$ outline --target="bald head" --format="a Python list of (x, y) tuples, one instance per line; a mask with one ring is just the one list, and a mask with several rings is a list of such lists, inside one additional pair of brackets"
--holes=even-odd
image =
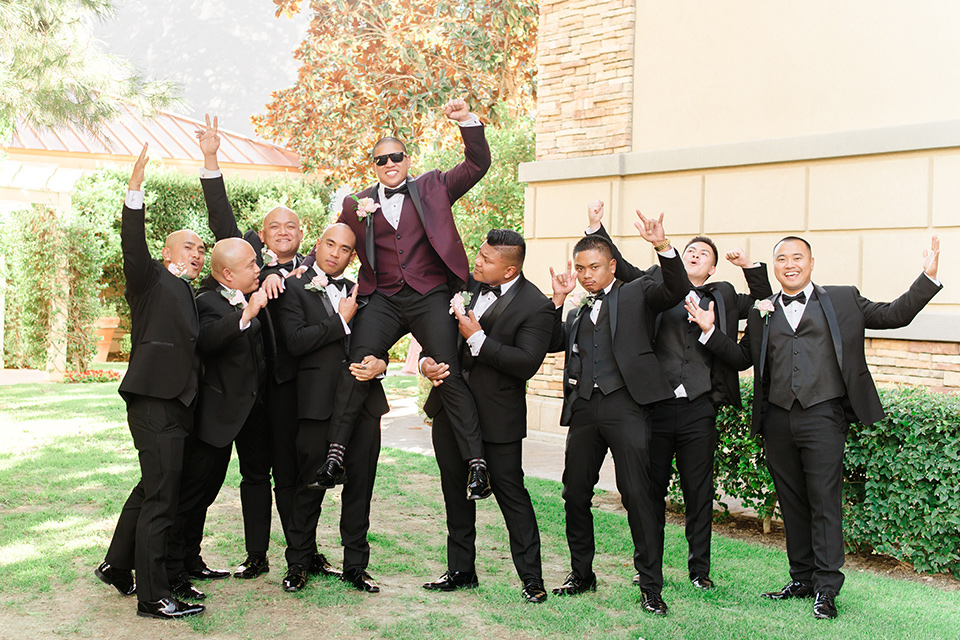
[(176, 265), (178, 271), (190, 279), (196, 278), (203, 266), (204, 261), (205, 249), (202, 239), (194, 232), (188, 229), (181, 229), (168, 235), (161, 253), (165, 266)]
[(298, 215), (287, 207), (279, 206), (270, 211), (264, 218), (262, 228), (259, 234), (261, 240), (267, 248), (276, 254), (280, 262), (286, 262), (293, 259), (299, 250), (303, 235)]
[(339, 276), (348, 265), (355, 254), (354, 250), (356, 239), (354, 232), (345, 223), (336, 223), (329, 226), (324, 232), (317, 244), (316, 251), (317, 266), (326, 274), (335, 277)]
[(213, 249), (211, 257), (211, 273), (218, 282), (226, 287), (240, 290), (247, 294), (256, 290), (259, 284), (258, 278), (260, 270), (257, 264), (255, 251), (247, 241), (240, 238), (227, 238), (217, 242)]

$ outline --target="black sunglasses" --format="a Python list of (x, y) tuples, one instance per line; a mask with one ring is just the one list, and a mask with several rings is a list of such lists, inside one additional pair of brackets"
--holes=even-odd
[(404, 152), (396, 152), (387, 154), (375, 156), (372, 158), (377, 166), (383, 166), (387, 164), (388, 159), (393, 161), (395, 163), (401, 163), (406, 155)]

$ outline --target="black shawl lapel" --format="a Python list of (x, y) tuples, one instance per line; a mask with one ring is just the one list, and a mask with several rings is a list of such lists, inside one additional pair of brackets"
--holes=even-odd
[(842, 372), (843, 364), (842, 341), (837, 318), (832, 302), (824, 289), (818, 285), (814, 284), (814, 288), (828, 324), (834, 346), (838, 364)]
[(521, 273), (515, 282), (506, 293), (502, 294), (494, 304), (484, 314), (481, 318), (480, 323), (487, 333), (497, 319), (517, 295), (526, 282), (524, 277)]

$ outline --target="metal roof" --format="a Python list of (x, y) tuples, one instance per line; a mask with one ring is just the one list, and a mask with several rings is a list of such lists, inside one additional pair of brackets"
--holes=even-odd
[[(125, 106), (118, 118), (104, 125), (98, 136), (69, 125), (52, 129), (35, 127), (21, 118), (16, 119), (14, 132), (8, 144), (1, 145), (9, 151), (20, 150), (54, 155), (71, 154), (135, 158), (139, 155), (143, 142), (149, 142), (151, 157), (179, 161), (197, 161), (202, 158), (194, 133), (200, 122), (164, 111), (151, 118), (143, 118), (130, 106)], [(221, 144), (219, 152), (220, 163), (261, 167), (273, 167), (300, 171), (300, 158), (297, 153), (280, 146), (251, 139), (235, 133), (220, 129)]]

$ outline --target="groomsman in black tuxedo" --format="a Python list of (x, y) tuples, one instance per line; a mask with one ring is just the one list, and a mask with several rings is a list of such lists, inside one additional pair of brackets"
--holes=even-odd
[[(463, 305), (451, 306), (461, 334), (460, 359), (467, 383), (476, 401), (486, 461), (491, 474), (492, 489), (508, 528), (512, 558), (523, 585), (521, 597), (530, 602), (544, 602), (547, 596), (542, 577), (539, 530), (530, 498), (523, 484), (522, 441), (526, 434), (526, 381), (537, 372), (546, 354), (554, 326), (554, 308), (547, 297), (521, 274), (526, 249), (523, 237), (513, 230), (491, 229), (478, 253)], [(433, 418), (432, 435), (447, 515), (447, 571), (437, 580), (423, 585), (426, 590), (448, 591), (478, 586), (475, 564), (475, 505), (463, 493), (462, 481), (467, 473), (467, 464), (461, 457), (449, 414), (458, 410), (456, 406), (446, 408), (436, 387), (443, 384), (449, 372), (447, 365), (428, 356), (421, 361), (421, 371), (436, 384), (423, 407), (427, 415)]]
[(573, 258), (577, 276), (575, 281), (568, 266), (567, 273), (551, 274), (558, 318), (565, 299), (577, 282), (590, 294), (569, 314), (561, 332), (558, 324), (550, 351), (565, 350), (564, 397), (561, 425), (568, 426), (563, 481), (567, 539), (571, 555), (571, 571), (563, 585), (553, 590), (556, 595), (574, 595), (597, 589), (592, 564), (595, 551), (591, 501), (607, 449), (613, 453), (617, 484), (628, 518), (635, 549), (634, 563), (639, 576), (645, 610), (664, 615), (668, 609), (661, 596), (662, 572), (656, 561), (656, 515), (650, 487), (650, 416), (652, 405), (673, 396), (673, 392), (656, 358), (651, 341), (656, 315), (675, 307), (691, 289), (681, 259), (663, 232), (662, 217), (648, 220), (641, 215), (641, 235), (657, 250), (662, 268), (662, 280), (646, 277), (627, 284), (616, 279), (617, 264), (609, 240), (595, 235), (583, 237), (574, 247)]
[[(658, 544), (655, 550), (658, 564), (662, 567), (665, 518), (664, 501), (668, 491), (674, 455), (684, 498), (689, 577), (693, 585), (704, 590), (713, 588), (714, 584), (709, 575), (714, 489), (713, 479), (714, 457), (717, 441), (716, 408), (723, 405), (742, 406), (737, 370), (714, 356), (698, 340), (700, 329), (689, 318), (685, 305), (686, 300), (705, 308), (712, 302), (717, 306), (721, 332), (736, 339), (740, 319), (745, 319), (756, 301), (772, 294), (765, 263), (751, 264), (739, 249), (727, 253), (725, 258), (742, 269), (750, 294), (738, 294), (730, 282), (707, 282), (717, 269), (718, 251), (712, 239), (698, 235), (688, 242), (681, 256), (692, 287), (684, 301), (657, 316), (655, 323), (654, 352), (674, 392), (674, 398), (658, 403), (652, 413), (652, 437), (650, 449), (651, 483), (656, 504)], [(644, 271), (628, 263), (613, 244), (614, 257), (617, 261), (617, 278), (628, 283), (645, 275), (660, 278), (658, 265)], [(594, 233), (610, 239), (602, 224), (603, 202), (596, 201), (588, 205), (588, 234)], [(639, 573), (634, 580), (639, 585)]]
[[(297, 446), (301, 475), (295, 492), (286, 555), (288, 569), (282, 584), (284, 590), (295, 593), (306, 586), (308, 573), (316, 551), (316, 528), (325, 492), (323, 487), (309, 483), (325, 457), (335, 398), (339, 392), (340, 370), (347, 358), (352, 322), (357, 311), (357, 286), (341, 276), (354, 255), (355, 235), (345, 224), (334, 224), (326, 229), (317, 245), (316, 262), (300, 279), (287, 280), (287, 290), (279, 300), (279, 318), (290, 353), (299, 358), (298, 397), (299, 428)], [(369, 528), (370, 506), (380, 445), (380, 417), (389, 410), (378, 376), (386, 370), (386, 362), (369, 355), (349, 367), (356, 379), (370, 383), (370, 390), (354, 430), (354, 437), (344, 461), (351, 480), (343, 487), (340, 530), (344, 553), (342, 579), (362, 591), (376, 593), (380, 589), (366, 570), (369, 560), (369, 546), (366, 535)]]
[[(457, 333), (455, 325), (436, 321), (446, 313), (452, 293), (459, 290), (468, 281), (468, 262), (452, 213), (452, 205), (482, 178), (490, 164), (490, 153), (481, 122), (462, 99), (455, 99), (443, 106), (444, 116), (458, 124), (464, 143), (464, 161), (446, 172), (433, 170), (411, 179), (408, 175), (411, 161), (402, 142), (392, 137), (380, 139), (372, 149), (372, 159), (378, 182), (356, 194), (345, 198), (338, 221), (349, 225), (357, 237), (357, 251), (362, 263), (358, 280), (360, 296), (368, 296), (368, 306), (358, 320), (351, 342), (350, 362), (356, 363), (370, 353), (385, 358), (390, 346), (410, 331), (429, 354), (450, 365), (450, 374), (440, 391), (446, 405), (458, 407), (450, 416), (455, 429), (461, 457), (468, 462), (467, 495), (473, 501), (490, 496), (490, 485), (475, 402), (462, 376), (457, 354)], [(370, 385), (356, 380), (344, 366), (330, 433), (331, 447), (316, 480), (328, 488), (344, 480), (342, 456)]]
[[(268, 371), (267, 375), (266, 404), (271, 445), (259, 454), (269, 457), (273, 475), (277, 509), (286, 539), (292, 517), (294, 495), (300, 474), (296, 445), (298, 429), (297, 408), (297, 359), (288, 352), (275, 307), (288, 277), (302, 267), (305, 258), (298, 252), (303, 236), (300, 219), (291, 209), (279, 206), (266, 213), (260, 231), (241, 232), (227, 196), (218, 160), (219, 144), (218, 119), (207, 116), (206, 121), (196, 132), (204, 161), (201, 173), (201, 182), (208, 212), (210, 228), (217, 240), (232, 237), (242, 237), (254, 248), (261, 269), (260, 282), (270, 301), (260, 317), (263, 324)], [(256, 577), (269, 570), (266, 553), (269, 531), (269, 521), (247, 540), (247, 558), (236, 568), (235, 577), (248, 579)], [(322, 554), (315, 552), (308, 571), (314, 574), (339, 575)], [(191, 567), (191, 577), (228, 577), (228, 573), (207, 569), (201, 559), (196, 567)]]
[[(138, 594), (138, 616), (169, 619), (202, 613), (205, 607), (181, 602), (171, 594), (166, 560), (168, 539), (176, 514), (185, 440), (193, 428), (193, 410), (199, 386), (200, 359), (196, 352), (199, 322), (191, 281), (199, 274), (204, 262), (204, 244), (196, 233), (185, 229), (168, 235), (160, 262), (151, 258), (146, 241), (142, 184), (148, 156), (145, 143), (131, 174), (122, 214), (121, 237), (126, 285), (125, 296), (130, 306), (132, 349), (129, 366), (119, 390), (127, 405), (128, 423), (138, 455), (141, 477), (122, 509), (105, 561), (94, 571), (97, 577), (124, 595)], [(134, 584), (133, 568), (140, 584)]]
[(204, 598), (204, 594), (191, 584), (187, 567), (202, 564), (199, 554), (207, 508), (215, 501), (224, 481), (234, 443), (236, 447), (242, 477), (240, 492), (245, 537), (248, 548), (266, 548), (266, 540), (256, 539), (261, 532), (268, 531), (271, 509), (269, 457), (263, 454), (269, 447), (269, 435), (264, 396), (267, 375), (260, 313), (267, 303), (266, 293), (259, 289), (259, 268), (253, 248), (241, 238), (227, 238), (216, 243), (211, 254), (211, 283), (204, 284), (197, 298), (200, 321), (198, 348), (203, 364), (195, 430), (186, 451), (178, 511), (178, 521), (169, 551), (172, 591), (179, 597)]
[(728, 335), (714, 329), (714, 310), (688, 304), (687, 310), (705, 333), (700, 338), (713, 353), (741, 369), (754, 366), (753, 434), (763, 433), (766, 461), (773, 478), (783, 516), (791, 582), (779, 591), (761, 594), (773, 600), (816, 597), (812, 614), (819, 619), (837, 617), (835, 598), (843, 585), (842, 476), (845, 438), (851, 422), (871, 424), (883, 418), (883, 408), (864, 356), (864, 329), (890, 329), (907, 325), (942, 287), (937, 279), (939, 240), (934, 236), (930, 251), (924, 251), (924, 271), (904, 294), (891, 303), (876, 303), (862, 297), (855, 286), (816, 286), (811, 278), (815, 262), (808, 241), (791, 235), (778, 242), (774, 249), (774, 271), (783, 291), (762, 301), (749, 314), (746, 331), (739, 345)]

